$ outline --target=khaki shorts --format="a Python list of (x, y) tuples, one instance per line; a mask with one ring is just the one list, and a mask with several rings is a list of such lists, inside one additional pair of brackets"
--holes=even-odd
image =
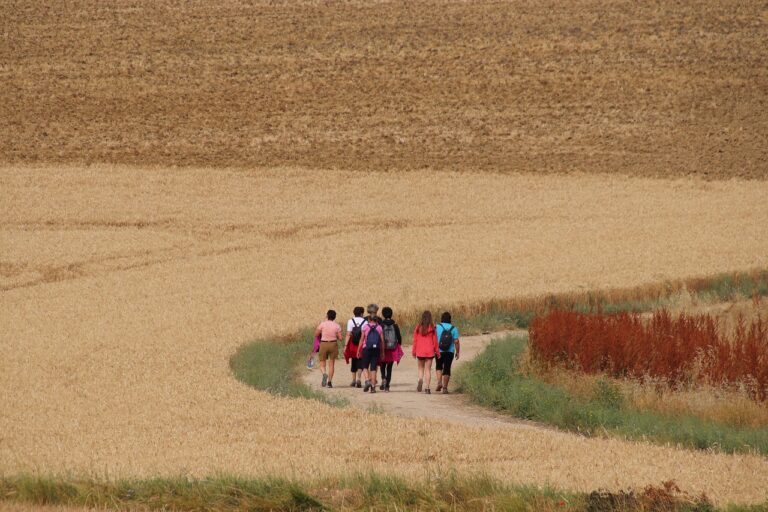
[(329, 358), (334, 360), (338, 358), (338, 344), (336, 341), (328, 342), (324, 341), (320, 343), (320, 348), (318, 353), (318, 357), (319, 361), (325, 361)]

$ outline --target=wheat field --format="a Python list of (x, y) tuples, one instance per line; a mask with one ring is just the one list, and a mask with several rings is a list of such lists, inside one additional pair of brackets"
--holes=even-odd
[[(708, 493), (714, 500), (747, 502), (767, 498), (768, 460), (757, 456), (712, 454), (544, 431), (464, 427), (383, 416), (296, 399), (279, 398), (247, 388), (232, 377), (227, 360), (242, 342), (315, 323), (331, 305), (344, 314), (355, 304), (373, 301), (403, 310), (429, 303), (461, 303), (489, 298), (639, 284), (674, 277), (768, 266), (766, 182), (664, 180), (586, 175), (562, 176), (502, 175), (479, 173), (365, 173), (305, 170), (147, 169), (113, 166), (15, 167), (0, 171), (0, 244), (3, 248), (0, 305), (0, 457), (2, 473), (36, 471), (104, 476), (175, 474), (205, 475), (220, 471), (248, 475), (324, 476), (369, 469), (359, 454), (366, 450), (376, 457), (375, 469), (418, 477), (437, 470), (438, 462), (463, 472), (488, 472), (505, 480), (585, 490), (637, 486), (674, 478), (685, 490)], [(396, 450), (386, 450), (376, 444), (382, 433), (394, 433)], [(450, 443), (445, 456), (437, 443)]]
[(316, 169), (373, 170), (471, 169), (498, 172), (596, 172), (675, 177), (693, 174), (707, 178), (768, 177), (768, 11), (763, 0), (681, 1), (572, 0), (336, 2), (312, 1), (224, 0), (213, 2), (83, 0), (49, 5), (33, 0), (4, 0), (0, 16), (3, 37), (0, 52), (0, 160), (12, 163), (99, 163), (212, 167), (297, 166)]
[[(330, 306), (345, 316), (353, 306), (373, 301), (407, 312), (421, 307), (633, 285), (768, 266), (768, 115), (768, 13), (762, 1), (515, 0), (507, 2), (280, 2), (233, 0), (210, 2), (80, 0), (54, 3), (8, 0), (0, 8), (0, 337), (0, 474), (31, 472), (99, 477), (227, 474), (316, 478), (373, 469), (420, 479), (447, 466), (462, 474), (486, 472), (503, 480), (589, 491), (643, 486), (673, 479), (687, 492), (705, 492), (719, 503), (768, 499), (768, 460), (757, 456), (706, 453), (538, 430), (467, 427), (372, 414), (260, 393), (234, 380), (227, 362), (240, 344), (315, 324)], [(398, 438), (391, 452), (376, 444), (384, 433)], [(373, 468), (359, 454), (375, 455)]]

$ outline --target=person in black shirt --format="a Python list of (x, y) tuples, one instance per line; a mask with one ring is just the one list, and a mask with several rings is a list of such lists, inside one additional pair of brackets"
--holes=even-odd
[(392, 379), (392, 373), (394, 364), (399, 362), (403, 355), (402, 344), (402, 338), (399, 326), (392, 318), (393, 312), (390, 307), (384, 307), (382, 310), (383, 319), (381, 323), (384, 335), (384, 355), (382, 359), (379, 363), (381, 370), (382, 381), (380, 389), (388, 392)]

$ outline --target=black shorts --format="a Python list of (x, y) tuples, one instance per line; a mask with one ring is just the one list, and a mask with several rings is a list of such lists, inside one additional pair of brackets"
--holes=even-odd
[(357, 368), (362, 369), (368, 369), (372, 371), (377, 371), (378, 362), (380, 355), (380, 351), (379, 347), (374, 349), (364, 349), (360, 361), (362, 364)]
[(441, 371), (444, 376), (451, 376), (451, 368), (454, 358), (454, 352), (441, 352), (441, 358), (437, 359), (436, 366), (436, 371)]
[(359, 370), (363, 370), (361, 359), (357, 358), (351, 358), (351, 364), (350, 362), (351, 370), (349, 370), (353, 373), (355, 373)]

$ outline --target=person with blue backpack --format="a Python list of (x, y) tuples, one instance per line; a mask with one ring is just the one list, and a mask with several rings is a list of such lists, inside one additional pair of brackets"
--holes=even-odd
[(384, 338), (383, 329), (379, 322), (377, 314), (379, 307), (375, 304), (370, 304), (367, 308), (368, 315), (365, 325), (363, 326), (361, 339), (358, 350), (358, 357), (362, 362), (362, 367), (366, 374), (366, 380), (363, 392), (376, 393), (376, 384), (379, 360), (383, 358), (384, 354)]
[(451, 322), (452, 320), (450, 312), (444, 312), (441, 317), (441, 321), (436, 327), (436, 334), (440, 352), (440, 356), (437, 361), (436, 366), (436, 371), (437, 383), (436, 392), (448, 393), (448, 386), (451, 374), (451, 367), (454, 360), (458, 360), (460, 355), (460, 342), (458, 330)]

